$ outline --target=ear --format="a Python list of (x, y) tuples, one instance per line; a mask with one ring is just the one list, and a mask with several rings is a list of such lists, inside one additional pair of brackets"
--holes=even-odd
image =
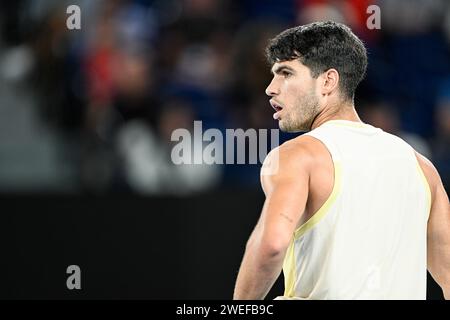
[(321, 94), (325, 96), (326, 95), (328, 95), (336, 90), (337, 90), (339, 82), (339, 74), (337, 70), (333, 68), (326, 70), (321, 76), (322, 78)]

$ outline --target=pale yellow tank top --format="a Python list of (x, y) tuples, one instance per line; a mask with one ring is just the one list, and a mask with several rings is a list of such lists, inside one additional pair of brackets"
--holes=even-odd
[(285, 279), (285, 294), (277, 299), (426, 299), (426, 280), (427, 274), (426, 249), (427, 224), (431, 202), (431, 194), (428, 184), (418, 163), (412, 148), (403, 140), (370, 125), (343, 120), (332, 120), (305, 134), (319, 139), (327, 148), (332, 156), (335, 178), (332, 193), (322, 207), (304, 224), (296, 230), (283, 265), (283, 271)]

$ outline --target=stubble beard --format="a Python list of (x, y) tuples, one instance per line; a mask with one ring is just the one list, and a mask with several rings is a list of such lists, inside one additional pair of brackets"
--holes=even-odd
[(319, 112), (319, 102), (316, 96), (313, 91), (312, 91), (307, 94), (299, 98), (295, 104), (290, 112), (285, 117), (280, 120), (279, 125), (280, 129), (284, 132), (306, 132), (311, 130), (312, 123), (316, 117)]

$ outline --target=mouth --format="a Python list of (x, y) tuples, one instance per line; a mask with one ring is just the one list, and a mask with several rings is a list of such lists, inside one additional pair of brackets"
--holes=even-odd
[(280, 111), (284, 108), (281, 105), (272, 100), (270, 100), (270, 103), (272, 107), (275, 111), (274, 115), (273, 116), (274, 119), (276, 120), (280, 118)]

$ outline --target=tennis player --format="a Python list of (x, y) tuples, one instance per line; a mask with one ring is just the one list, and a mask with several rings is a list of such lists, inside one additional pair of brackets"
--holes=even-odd
[(354, 107), (354, 91), (366, 73), (367, 55), (364, 45), (347, 26), (332, 22), (318, 22), (286, 30), (271, 40), (266, 54), (272, 67), (273, 78), (266, 90), (281, 130), (289, 132), (305, 131), (306, 133), (283, 144), (269, 153), (263, 165), (261, 182), (266, 198), (259, 220), (247, 243), (234, 291), (234, 299), (264, 299), (283, 269), (285, 284), (284, 294), (277, 299), (426, 299), (427, 269), (443, 290), (445, 298), (450, 299), (450, 220), (449, 201), (438, 173), (432, 163), (418, 153), (402, 139), (361, 121)]

